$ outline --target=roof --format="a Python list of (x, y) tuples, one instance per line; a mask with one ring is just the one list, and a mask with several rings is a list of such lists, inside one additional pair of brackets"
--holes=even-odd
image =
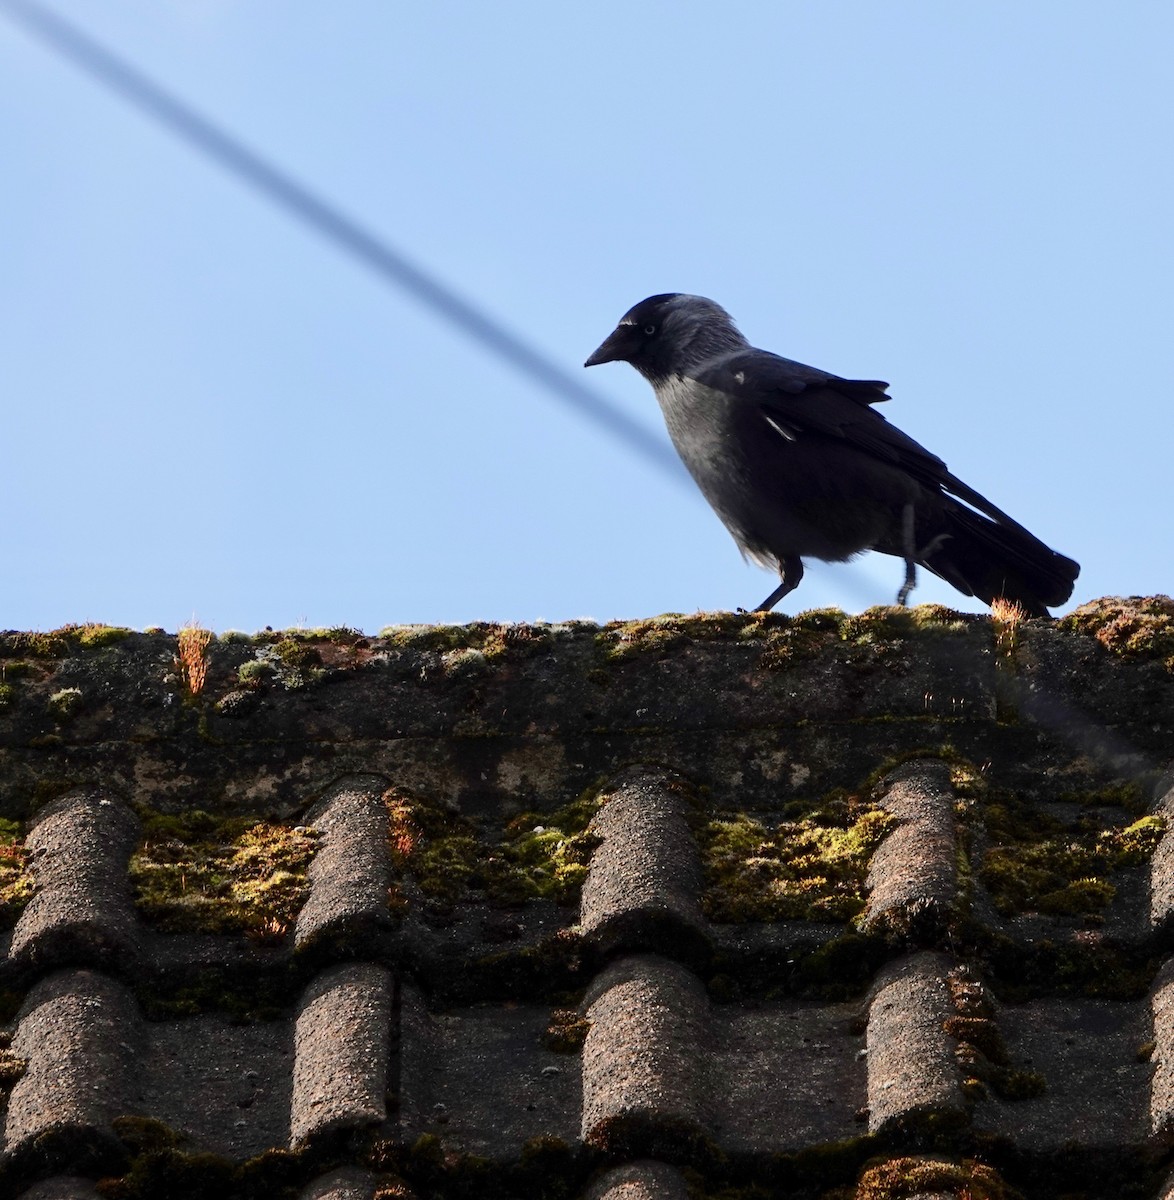
[(351, 630), (180, 636), (81, 626), (48, 634), (0, 633), (0, 868), (3, 1143), (0, 1192), (33, 1198), (531, 1196), (656, 1200), (685, 1197), (1134, 1196), (1174, 1195), (1164, 1181), (1174, 1128), (1174, 967), (1169, 966), (1174, 844), (1165, 827), (1174, 801), (1174, 600), (1101, 600), (1058, 622), (969, 617), (946, 609), (672, 616), (630, 623), (396, 628), (370, 638)]

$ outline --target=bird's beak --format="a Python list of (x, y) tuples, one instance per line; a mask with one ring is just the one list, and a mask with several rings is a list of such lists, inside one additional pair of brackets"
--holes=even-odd
[(631, 331), (629, 326), (619, 325), (591, 355), (583, 365), (589, 367), (615, 361), (623, 361), (627, 359), (628, 351), (627, 340)]

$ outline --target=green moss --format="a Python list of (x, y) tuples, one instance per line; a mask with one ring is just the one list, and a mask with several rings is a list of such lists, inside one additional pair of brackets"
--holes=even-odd
[(376, 1133), (367, 1133), (354, 1159), (381, 1175), (372, 1200), (413, 1200), (417, 1197), (434, 1197), (438, 1200), (574, 1200), (585, 1193), (588, 1174), (594, 1163), (576, 1147), (553, 1135), (539, 1135), (524, 1142), (514, 1162), (494, 1160), (461, 1151), (430, 1132), (420, 1136), (408, 1146)]
[(1159, 777), (1157, 772), (1142, 777), (1142, 782), (1135, 780), (1122, 781), (1082, 791), (1064, 791), (1056, 798), (1061, 802), (1079, 805), (1084, 808), (1119, 808), (1136, 817), (1146, 816), (1149, 812), (1151, 795)]
[(398, 792), (388, 793), (392, 858), (398, 870), (412, 878), (425, 896), (449, 906), (465, 898), (472, 889), (482, 890), (493, 903), (513, 904), (539, 898), (574, 904), (585, 877), (591, 853), (598, 841), (586, 829), (600, 802), (597, 791), (592, 790), (552, 814), (524, 813), (510, 822), (500, 839), (488, 840), (468, 819), (453, 811)]
[(951, 786), (962, 798), (971, 799), (986, 795), (987, 789), (981, 769), (960, 753), (952, 743), (944, 742), (934, 745), (924, 744), (888, 757), (869, 773), (858, 789), (862, 792), (869, 792), (884, 781), (897, 768), (911, 762), (930, 760), (941, 762), (949, 768)]
[(731, 813), (706, 823), (699, 839), (705, 878), (704, 907), (710, 919), (727, 922), (796, 919), (848, 922), (864, 910), (866, 873), (872, 853), (897, 822), (889, 813), (857, 797), (837, 796), (801, 816), (771, 828), (744, 813)]
[(1152, 946), (1116, 942), (1101, 936), (1095, 929), (1061, 930), (1059, 938), (1035, 937), (1030, 940), (1013, 938), (1002, 932), (968, 918), (958, 921), (951, 933), (955, 947), (971, 961), (981, 963), (984, 976), (1000, 999), (1016, 1005), (1042, 996), (1075, 995), (1114, 1000), (1138, 1000), (1147, 994), (1164, 959)]
[(167, 932), (244, 932), (262, 940), (281, 939), (308, 896), (307, 869), (317, 849), (317, 835), (311, 830), (272, 824), (250, 817), (219, 818), (196, 809), (181, 816), (157, 814), (146, 815), (142, 843), (130, 862), (130, 875), (140, 916)]
[(148, 1117), (123, 1115), (113, 1119), (112, 1126), (116, 1135), (133, 1153), (158, 1150), (176, 1147), (186, 1140), (184, 1136), (157, 1119)]
[(318, 627), (306, 629), (293, 629), (285, 631), (281, 638), (307, 643), (320, 642), (328, 642), (338, 646), (352, 646), (367, 640), (361, 630), (347, 626), (334, 626), (330, 627)]
[(451, 905), (464, 897), (476, 872), (479, 856), (472, 825), (460, 813), (393, 789), (385, 795), (389, 821), (389, 844), (393, 865), (398, 872), (412, 878), (425, 896)]
[(43, 659), (63, 657), (70, 649), (70, 640), (64, 630), (43, 633), (31, 632), (9, 632), (0, 634), (0, 658), (24, 658)]
[(271, 681), (290, 691), (297, 691), (320, 681), (326, 674), (321, 650), (303, 637), (273, 634), (268, 641), (261, 641), (262, 634), (258, 636), (254, 658), (240, 665), (237, 672), (239, 684), (254, 689)]
[(534, 898), (551, 899), (563, 904), (576, 902), (587, 873), (591, 855), (600, 841), (588, 828), (601, 803), (599, 789), (590, 788), (569, 804), (548, 815), (524, 813), (510, 822), (491, 862), (490, 893), (499, 901), (514, 902)]
[(1109, 906), (1116, 895), (1116, 887), (1102, 878), (1081, 878), (1049, 892), (1044, 892), (1035, 902), (1036, 909), (1040, 912), (1053, 915), (1078, 915), (1095, 913)]
[(347, 626), (334, 626), (326, 629), (324, 635), (325, 639), (338, 645), (354, 645), (368, 640), (360, 629)]
[(998, 1097), (1007, 1102), (1016, 1102), (1032, 1099), (1044, 1094), (1047, 1090), (1047, 1079), (1039, 1072), (1020, 1068), (1002, 1067), (993, 1071), (989, 1080), (990, 1085)]
[(324, 676), (321, 652), (315, 647), (295, 638), (285, 637), (258, 653), (258, 659), (273, 665), (277, 681), (288, 690), (298, 690), (318, 681)]
[(410, 1148), (409, 1155), (418, 1168), (434, 1168), (438, 1169), (443, 1166), (445, 1155), (442, 1141), (436, 1134), (424, 1133), (419, 1136)]
[(246, 967), (203, 968), (193, 975), (170, 978), (146, 977), (134, 981), (134, 994), (145, 1018), (150, 1021), (184, 1019), (207, 1013), (223, 1014), (236, 1023), (269, 1022), (289, 1016), (290, 1006), (301, 993), (306, 981), (298, 965), (286, 962), (272, 970), (260, 971)]
[(462, 649), (479, 648), (483, 642), (488, 625), (483, 622), (464, 625), (419, 625), (389, 626), (380, 631), (379, 638), (394, 647), (422, 651), (443, 652)]
[(617, 663), (641, 656), (660, 656), (680, 646), (697, 641), (727, 640), (734, 638), (743, 640), (761, 635), (763, 629), (785, 618), (768, 614), (720, 612), (685, 615), (672, 613), (640, 620), (609, 622), (595, 635), (596, 650), (606, 663)]
[(473, 660), (469, 658), (470, 653), (480, 654), (488, 664), (506, 658), (523, 658), (548, 649), (554, 644), (554, 633), (549, 625), (475, 622), (464, 625), (416, 625), (388, 627), (381, 631), (380, 638), (392, 647), (407, 650), (438, 653), (445, 656), (445, 667), (467, 668)]
[(913, 608), (882, 606), (871, 608), (860, 614), (846, 614), (836, 609), (811, 611), (794, 617), (789, 625), (771, 629), (767, 638), (767, 652), (762, 662), (765, 667), (778, 669), (821, 654), (832, 653), (850, 664), (863, 669), (892, 662), (907, 655), (906, 643), (927, 637), (937, 638), (962, 633), (977, 619), (940, 605), (924, 605)]
[(1164, 594), (1146, 597), (1108, 597), (1092, 601), (1079, 607), (1058, 622), (1056, 626), (1060, 630), (1091, 635), (1111, 652), (1125, 659), (1155, 659), (1163, 662), (1168, 670), (1174, 671), (1174, 599)]
[[(1026, 1100), (1043, 1094), (1048, 1088), (1043, 1074), (1017, 1067), (1012, 1063), (999, 1027), (989, 1014), (990, 1009), (984, 998), (975, 1000), (975, 996), (983, 996), (977, 985), (970, 985), (976, 991), (967, 993), (965, 998), (972, 1015), (956, 1015), (947, 1019), (943, 1026), (944, 1032), (957, 1040), (956, 1057), (964, 1078), (964, 1090), (971, 1099), (984, 1099), (991, 1090), (1001, 1099), (1008, 1102)], [(955, 987), (960, 981), (951, 979), (955, 1003), (959, 1003), (959, 995)]]
[(998, 912), (1006, 917), (1029, 911), (1068, 916), (1097, 913), (1111, 904), (1117, 890), (1111, 879), (1115, 873), (1142, 864), (1151, 857), (1165, 829), (1165, 819), (1150, 814), (1123, 828), (1110, 822), (1111, 810), (1089, 809), (1074, 820), (1063, 821), (1045, 809), (1027, 805), (1012, 794), (1000, 793), (985, 806), (982, 814), (991, 844), (983, 856), (979, 874)]
[(836, 609), (811, 610), (792, 617), (777, 613), (741, 612), (700, 613), (691, 615), (669, 614), (643, 620), (609, 623), (596, 636), (597, 649), (606, 662), (617, 662), (641, 655), (661, 655), (688, 643), (726, 640), (762, 642), (766, 650), (765, 665), (776, 667), (815, 654), (819, 649), (838, 642), (864, 646), (906, 639), (928, 633), (936, 635), (962, 632), (976, 619), (939, 605), (925, 605), (914, 608), (878, 607), (853, 616)]
[(851, 616), (838, 609), (811, 610), (792, 617), (773, 613), (668, 614), (644, 620), (610, 623), (598, 632), (595, 643), (604, 661), (612, 663), (643, 655), (662, 655), (692, 642), (734, 641), (762, 643), (764, 650), (763, 665), (775, 669), (812, 656), (838, 643), (859, 648), (899, 642), (916, 636), (962, 633), (977, 619), (939, 605), (926, 605), (915, 608), (879, 607)]
[(8, 1094), (23, 1075), (27, 1069), (27, 1060), (19, 1057), (10, 1050), (12, 1035), (5, 1031), (0, 1031), (0, 1107), (2, 1107)]
[(80, 651), (100, 648), (115, 644), (134, 633), (130, 629), (109, 626), (98, 623), (69, 624), (51, 632), (12, 632), (0, 634), (0, 658), (27, 658), (41, 659), (60, 658)]
[[(451, 676), (456, 676), (474, 674), (488, 667), (489, 661), (484, 651), (479, 649), (467, 648), (448, 652), (443, 655), (444, 670)], [(477, 718), (470, 718), (464, 724), (473, 727), (474, 734), (482, 727)]]
[(104, 1180), (101, 1194), (109, 1200), (143, 1200), (147, 1197), (167, 1196), (171, 1200), (199, 1200), (211, 1194), (228, 1195), (233, 1173), (232, 1165), (227, 1159), (208, 1153), (186, 1153), (174, 1148), (146, 1151), (134, 1159), (129, 1170), (121, 1178)]
[(57, 691), (50, 696), (47, 702), (47, 708), (56, 721), (63, 723), (72, 719), (80, 710), (83, 704), (83, 694), (80, 688), (74, 687), (69, 687)]
[(963, 633), (979, 618), (958, 612), (943, 605), (928, 604), (913, 607), (885, 606), (872, 607), (857, 615), (844, 615), (838, 629), (840, 641), (866, 644), (912, 638), (925, 634), (948, 635)]
[(803, 623), (799, 617), (788, 625), (774, 628), (764, 640), (764, 649), (761, 665), (764, 670), (773, 671), (787, 670), (799, 663), (818, 657), (831, 644), (838, 640), (838, 635)]
[(556, 1009), (551, 1013), (551, 1018), (543, 1038), (543, 1045), (549, 1050), (560, 1053), (575, 1053), (583, 1046), (592, 1023), (575, 1009)]
[(996, 1023), (988, 1017), (980, 1016), (958, 1016), (949, 1017), (943, 1024), (944, 1031), (950, 1036), (969, 1045), (993, 1064), (1006, 1065), (1009, 1061), (1004, 1041)]
[(606, 1117), (592, 1127), (584, 1142), (589, 1149), (613, 1160), (641, 1158), (660, 1159), (680, 1164), (688, 1163), (703, 1171), (713, 1171), (726, 1161), (722, 1149), (697, 1122), (688, 1118), (653, 1113), (648, 1110), (621, 1111)]
[(0, 817), (0, 929), (12, 928), (34, 892), (34, 879), (19, 823)]
[(300, 639), (285, 637), (273, 646), (273, 652), (282, 665), (289, 670), (307, 671), (322, 664), (322, 654), (313, 646), (306, 643)]
[(121, 1177), (103, 1179), (97, 1186), (98, 1192), (109, 1200), (153, 1200), (164, 1196), (171, 1200), (204, 1200), (209, 1196), (220, 1196), (230, 1200), (295, 1200), (309, 1180), (314, 1166), (306, 1157), (286, 1150), (271, 1149), (238, 1165), (215, 1154), (181, 1149), (187, 1139), (157, 1122), (124, 1117), (119, 1135), (123, 1142), (137, 1134), (125, 1122), (134, 1121), (143, 1126), (158, 1126), (155, 1135), (159, 1140), (169, 1135), (175, 1141), (136, 1150), (127, 1170)]
[(84, 648), (90, 649), (104, 647), (118, 643), (133, 633), (129, 628), (115, 627), (98, 624), (85, 624), (74, 628), (77, 641)]
[(798, 957), (794, 965), (795, 980), (791, 990), (808, 997), (839, 1001), (857, 996), (871, 984), (876, 973), (891, 954), (891, 950), (882, 934), (862, 934), (852, 928), (830, 940), (808, 954)]
[(501, 845), (499, 853), (490, 860), (490, 892), (496, 899), (514, 903), (533, 898), (547, 898), (562, 903), (571, 903), (576, 900), (587, 874), (591, 855), (599, 840), (587, 832), (571, 832), (557, 825), (528, 824), (532, 817), (524, 822), (511, 823), (508, 840)]
[(1107, 848), (1113, 856), (1114, 866), (1121, 867), (1134, 865), (1147, 861), (1154, 853), (1166, 829), (1166, 821), (1162, 816), (1148, 815), (1139, 819), (1123, 830), (1113, 831), (1111, 841)]
[(277, 674), (277, 669), (272, 662), (256, 659), (252, 659), (242, 664), (238, 669), (238, 680), (242, 685), (255, 686), (270, 680)]
[(582, 986), (582, 933), (575, 927), (565, 927), (535, 943), (517, 945), (481, 957), (471, 964), (472, 970), (462, 968), (459, 976), (452, 976), (444, 982), (445, 996), (454, 1003), (478, 1003), (490, 995), (509, 1000), (520, 999), (532, 1004), (538, 998), (560, 1006), (574, 1003)]

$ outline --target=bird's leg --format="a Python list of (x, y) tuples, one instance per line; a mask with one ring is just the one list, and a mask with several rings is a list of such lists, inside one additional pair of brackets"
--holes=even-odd
[(910, 594), (916, 585), (916, 561), (914, 507), (912, 503), (906, 503), (903, 512), (902, 525), (904, 556), (906, 571), (904, 583), (898, 593), (897, 604), (902, 607), (906, 606)]
[(800, 556), (785, 556), (780, 563), (781, 583), (762, 603), (755, 608), (755, 612), (768, 612), (785, 596), (796, 588), (801, 581), (804, 573), (804, 567)]

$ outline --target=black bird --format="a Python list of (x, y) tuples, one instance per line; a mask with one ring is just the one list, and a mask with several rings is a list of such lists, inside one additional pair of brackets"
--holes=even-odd
[(584, 366), (626, 360), (652, 384), (673, 442), (690, 473), (747, 558), (779, 573), (782, 582), (756, 609), (767, 612), (801, 582), (804, 556), (838, 563), (869, 549), (903, 558), (906, 576), (896, 601), (903, 606), (916, 583), (916, 565), (922, 565), (961, 591), (989, 603), (1001, 598), (1038, 617), (1070, 597), (1080, 565), (1055, 552), (947, 469), (945, 463), (887, 421), (873, 406), (890, 398), (882, 381), (845, 379), (751, 346), (726, 311), (710, 299), (671, 292), (647, 298), (632, 308)]

